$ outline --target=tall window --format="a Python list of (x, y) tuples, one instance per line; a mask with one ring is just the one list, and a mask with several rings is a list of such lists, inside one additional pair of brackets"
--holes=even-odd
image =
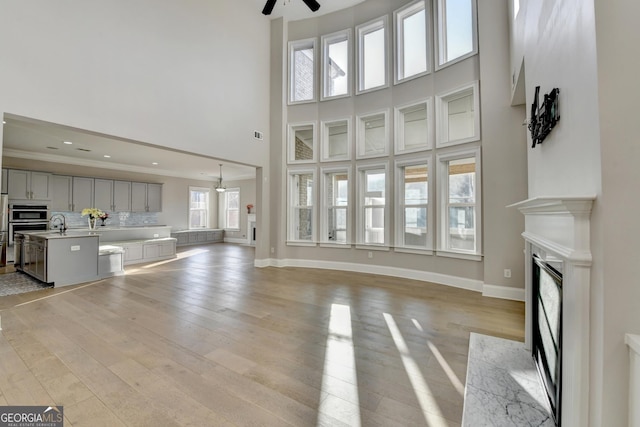
[(236, 230), (240, 230), (240, 193), (239, 189), (228, 189), (223, 193), (224, 201), (224, 207), (225, 229)]
[(289, 223), (288, 238), (288, 242), (307, 242), (311, 243), (315, 242), (314, 230), (315, 182), (315, 170), (290, 170), (289, 175), (288, 184), (289, 212), (288, 225)]
[(349, 170), (345, 168), (323, 169), (323, 198), (322, 203), (324, 215), (321, 232), (321, 241), (324, 242), (340, 244), (346, 244), (350, 242), (349, 190), (350, 181), (349, 176)]
[(395, 30), (396, 54), (395, 60), (396, 70), (396, 82), (397, 82), (426, 73), (428, 69), (427, 32), (427, 22), (425, 5), (425, 1), (419, 1), (393, 13), (396, 21)]
[(442, 66), (455, 61), (477, 53), (476, 22), (476, 0), (437, 0), (437, 4), (438, 12), (437, 16), (438, 48), (438, 64)]
[(358, 181), (359, 193), (358, 238), (358, 243), (366, 245), (378, 245), (383, 246), (388, 244), (388, 229), (387, 225), (388, 217), (386, 213), (387, 209), (387, 170), (386, 165), (368, 165), (359, 167)]
[(436, 142), (437, 147), (458, 144), (479, 140), (480, 136), (479, 98), (478, 94), (479, 88), (478, 82), (473, 83), (436, 97), (436, 112), (437, 120), (436, 133), (437, 137)]
[(387, 17), (385, 17), (375, 20), (357, 27), (356, 29), (358, 40), (358, 52), (357, 56), (358, 60), (358, 92), (365, 92), (371, 90), (382, 88), (388, 85), (387, 74), (387, 35), (386, 31), (387, 23)]
[(205, 228), (209, 228), (209, 210), (210, 206), (209, 199), (210, 191), (208, 188), (194, 187), (189, 187), (190, 196), (189, 197), (189, 229)]
[(316, 38), (289, 42), (289, 103), (311, 102), (315, 100), (315, 52)]
[(441, 218), (441, 227), (440, 250), (471, 254), (480, 254), (481, 248), (481, 226), (480, 193), (481, 189), (480, 176), (480, 147), (475, 149), (462, 151), (439, 156), (441, 195), (440, 193), (442, 207)]
[(322, 49), (323, 53), (322, 72), (322, 98), (326, 99), (350, 95), (351, 41), (351, 30), (346, 30), (328, 35), (322, 37)]
[(398, 188), (396, 211), (396, 246), (421, 250), (431, 249), (432, 231), (431, 221), (428, 210), (429, 206), (429, 168), (427, 159), (398, 162), (396, 173)]

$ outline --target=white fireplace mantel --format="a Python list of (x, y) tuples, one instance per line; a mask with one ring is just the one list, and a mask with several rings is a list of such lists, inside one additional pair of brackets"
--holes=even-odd
[(544, 260), (562, 262), (563, 283), (562, 342), (562, 397), (561, 424), (568, 426), (588, 426), (589, 404), (590, 276), (592, 259), (590, 244), (590, 217), (595, 196), (586, 196), (580, 197), (571, 196), (567, 197), (536, 197), (509, 206), (520, 210), (525, 216), (525, 230), (522, 235), (525, 240), (525, 347), (531, 350), (532, 342), (532, 309), (534, 302), (532, 296), (532, 257), (534, 253)]

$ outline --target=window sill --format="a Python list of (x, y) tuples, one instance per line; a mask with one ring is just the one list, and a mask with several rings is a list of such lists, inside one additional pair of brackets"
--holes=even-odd
[(468, 253), (458, 252), (439, 250), (435, 253), (438, 256), (461, 259), (473, 261), (482, 261), (484, 256), (480, 254)]
[(287, 241), (286, 244), (288, 246), (296, 246), (311, 247), (315, 247), (317, 244), (315, 242), (301, 241)]
[(422, 255), (433, 255), (433, 250), (429, 249), (424, 249), (405, 247), (394, 247), (394, 252), (402, 253), (406, 253)]
[(390, 250), (389, 246), (380, 245), (364, 244), (356, 244), (356, 249), (370, 250), (381, 251), (388, 251)]
[(223, 230), (226, 232), (238, 232), (241, 230), (238, 228), (224, 228)]
[(341, 243), (325, 242), (321, 242), (319, 245), (320, 247), (329, 248), (348, 249), (352, 248), (350, 243)]

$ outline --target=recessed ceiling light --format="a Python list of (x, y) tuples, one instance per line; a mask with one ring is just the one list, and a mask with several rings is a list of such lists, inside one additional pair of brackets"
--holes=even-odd
[(111, 156), (107, 154), (106, 154), (102, 157), (107, 158), (111, 158)]
[(152, 162), (152, 165), (157, 165), (160, 163), (156, 162)]
[(6, 121), (3, 120), (3, 125), (6, 124)]
[(64, 144), (68, 145), (72, 145), (74, 143), (70, 141), (63, 141)]

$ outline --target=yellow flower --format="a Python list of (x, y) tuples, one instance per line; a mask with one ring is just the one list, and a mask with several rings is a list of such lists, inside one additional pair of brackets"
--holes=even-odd
[(90, 218), (97, 218), (103, 215), (105, 213), (100, 210), (101, 209), (93, 208), (84, 208), (81, 213), (81, 216), (84, 216), (89, 215)]

